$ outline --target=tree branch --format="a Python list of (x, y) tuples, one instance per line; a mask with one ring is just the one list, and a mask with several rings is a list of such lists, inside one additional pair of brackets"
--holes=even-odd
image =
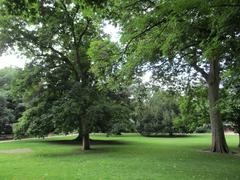
[(75, 67), (72, 62), (71, 62), (67, 56), (66, 56), (61, 52), (55, 49), (51, 46), (47, 46), (49, 47), (45, 47), (51, 49), (54, 53), (58, 54), (64, 62), (70, 66), (74, 73), (76, 77), (77, 79), (78, 77), (78, 73), (75, 68)]
[[(186, 56), (192, 55), (191, 56), (190, 58), (195, 60), (189, 63), (191, 67), (192, 66), (197, 72), (201, 73), (201, 74), (207, 82), (208, 80), (208, 73), (203, 69), (199, 66), (197, 65), (197, 61), (195, 56), (196, 54), (196, 52), (190, 52), (186, 53), (179, 57), (178, 59), (181, 59), (185, 57)], [(189, 45), (185, 47), (184, 47), (182, 51), (186, 50), (188, 48), (193, 46), (195, 44), (191, 44)]]
[(149, 31), (150, 31), (155, 27), (164, 22), (166, 22), (166, 21), (164, 18), (163, 20), (156, 22), (158, 23), (152, 24), (152, 25), (145, 28), (145, 30), (144, 30), (138, 34), (132, 37), (127, 43), (124, 49), (123, 54), (125, 54), (127, 52), (130, 45), (135, 39), (137, 39), (148, 32)]
[(222, 7), (229, 7), (240, 8), (240, 4), (236, 3), (237, 4), (228, 4), (214, 5), (210, 6), (211, 8)]
[[(75, 47), (76, 55), (76, 64), (77, 62), (79, 69), (81, 66), (80, 60), (79, 47), (79, 41), (78, 41), (76, 36), (75, 29), (74, 19), (70, 14), (63, 0), (61, 0), (61, 3), (65, 11), (68, 18), (69, 18), (70, 24), (70, 30), (73, 38), (73, 42)], [(76, 14), (78, 10), (78, 6), (77, 9)], [(79, 79), (78, 77), (77, 79)]]
[(87, 18), (87, 23), (84, 29), (79, 36), (78, 43), (79, 45), (81, 42), (83, 37), (87, 31), (91, 21), (88, 19)]
[(208, 80), (208, 73), (205, 72), (205, 70), (198, 66), (196, 62), (191, 63), (190, 64), (197, 72), (201, 73), (201, 74), (207, 82)]

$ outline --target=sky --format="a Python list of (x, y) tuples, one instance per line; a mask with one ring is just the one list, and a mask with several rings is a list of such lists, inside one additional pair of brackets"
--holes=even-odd
[[(4, 54), (1, 56), (0, 57), (0, 69), (7, 67), (18, 67), (23, 68), (27, 61), (27, 59), (16, 54), (12, 53), (13, 54)], [(112, 25), (107, 22), (106, 23), (103, 30), (104, 30), (104, 32), (110, 35), (112, 41), (116, 42), (119, 41), (120, 36), (119, 33), (119, 28)]]
[(23, 68), (26, 62), (26, 59), (22, 58), (21, 59), (18, 55), (14, 54), (9, 55), (5, 54), (4, 53), (1, 57), (0, 55), (0, 69), (7, 67), (18, 67)]

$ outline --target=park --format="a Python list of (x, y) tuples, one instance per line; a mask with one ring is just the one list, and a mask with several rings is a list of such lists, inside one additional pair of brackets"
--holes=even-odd
[(240, 2), (232, 0), (102, 0), (0, 0), (0, 179), (15, 179), (20, 180), (37, 179), (144, 179), (240, 179), (240, 28)]

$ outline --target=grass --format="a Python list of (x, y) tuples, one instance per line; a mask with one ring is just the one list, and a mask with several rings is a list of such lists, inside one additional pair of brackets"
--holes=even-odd
[[(59, 180), (63, 179), (70, 180), (78, 179), (85, 180), (108, 180), (122, 180), (147, 179), (145, 180), (160, 179), (206, 179), (230, 179), (228, 180), (240, 179), (240, 155), (231, 155), (215, 154), (202, 151), (204, 149), (209, 148), (210, 140), (210, 135), (198, 135), (174, 138), (158, 137), (147, 138), (131, 134), (113, 137), (106, 137), (102, 135), (94, 135), (90, 137), (95, 140), (90, 151), (86, 152), (82, 152), (79, 145), (70, 140), (75, 137), (70, 137), (52, 138), (44, 140), (39, 139), (33, 140), (27, 140), (5, 143), (0, 143), (0, 150), (26, 148), (31, 148), (33, 152), (20, 154), (0, 154), (0, 180), (14, 180), (46, 180), (50, 179), (55, 180)], [(236, 147), (238, 141), (237, 136), (227, 136), (228, 143), (232, 150), (239, 151)]]

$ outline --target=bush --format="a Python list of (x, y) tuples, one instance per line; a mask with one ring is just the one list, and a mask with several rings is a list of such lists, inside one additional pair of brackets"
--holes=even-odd
[(206, 125), (202, 125), (204, 126), (198, 127), (196, 128), (195, 133), (206, 133), (210, 132), (210, 127)]

